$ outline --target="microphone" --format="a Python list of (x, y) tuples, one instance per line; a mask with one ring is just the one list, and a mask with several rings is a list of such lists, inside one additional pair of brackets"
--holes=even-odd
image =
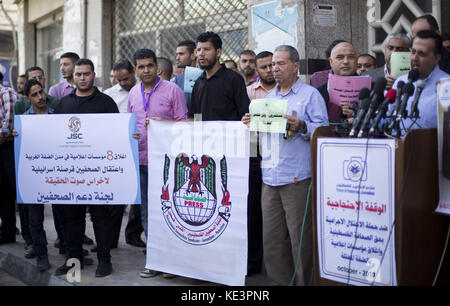
[(417, 81), (418, 80), (420, 76), (420, 72), (416, 69), (414, 69), (410, 71), (408, 75), (408, 81), (409, 83), (413, 83)]
[(410, 96), (412, 96), (414, 93), (414, 89), (415, 91), (414, 85), (411, 84), (413, 83), (409, 83), (404, 87), (401, 100), (401, 104), (399, 108), (399, 111), (396, 118), (396, 122), (399, 122), (404, 116), (408, 100), (409, 100)]
[(387, 81), (385, 78), (381, 78), (375, 83), (374, 88), (370, 96), (370, 106), (368, 111), (367, 112), (362, 125), (359, 132), (358, 137), (359, 138), (363, 137), (364, 134), (367, 129), (371, 119), (372, 119), (379, 105), (379, 101), (383, 98), (383, 94), (386, 86), (387, 85)]
[(370, 94), (370, 90), (367, 88), (362, 88), (359, 93), (359, 108), (356, 119), (353, 123), (351, 131), (349, 135), (350, 137), (354, 137), (356, 135), (357, 129), (364, 116), (370, 105), (370, 99), (369, 101)]
[(392, 89), (387, 92), (385, 99), (381, 104), (376, 112), (374, 121), (371, 128), (369, 132), (369, 136), (375, 134), (376, 129), (379, 124), (381, 120), (386, 114), (388, 109), (388, 105), (394, 103), (396, 99), (397, 94), (397, 90)]
[[(404, 88), (405, 84), (403, 81), (399, 81), (397, 85), (398, 89), (397, 90), (397, 96), (394, 109), (391, 114), (391, 120), (389, 125), (388, 128), (389, 131), (392, 131), (396, 122), (396, 118), (398, 115), (400, 111), (402, 96), (404, 92)], [(420, 72), (416, 69), (412, 69), (408, 74), (408, 84), (412, 84), (413, 83), (420, 77)], [(401, 83), (403, 83), (401, 89), (400, 87)]]
[(426, 85), (426, 82), (423, 80), (418, 80), (416, 84), (416, 93), (413, 101), (412, 104), (410, 115), (411, 118), (418, 118), (419, 116), (418, 103), (421, 95)]
[(397, 85), (397, 90), (396, 95), (395, 102), (391, 115), (392, 117), (396, 117), (397, 114), (401, 103), (401, 98), (404, 86), (405, 86), (405, 82), (403, 81), (399, 81)]

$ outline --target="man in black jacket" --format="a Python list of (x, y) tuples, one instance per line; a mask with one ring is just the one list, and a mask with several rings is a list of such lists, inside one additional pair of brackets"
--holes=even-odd
[[(93, 63), (87, 59), (81, 59), (75, 63), (74, 74), (74, 80), (77, 87), (69, 96), (64, 97), (55, 109), (55, 114), (108, 113), (119, 113), (118, 107), (112, 98), (100, 92), (94, 85), (95, 75)], [(96, 272), (96, 277), (103, 277), (112, 273), (112, 268), (110, 252), (112, 239), (111, 234), (111, 217), (109, 211), (110, 205), (90, 205), (89, 210), (93, 224), (94, 231), (97, 244), (97, 255), (99, 263)], [(84, 233), (86, 213), (86, 205), (65, 205), (68, 258), (76, 258), (80, 260), (81, 266), (91, 264), (93, 259), (83, 258), (83, 248), (82, 248)], [(55, 275), (64, 275), (72, 268), (65, 264), (56, 270)]]
[[(357, 76), (357, 52), (352, 44), (347, 42), (342, 42), (335, 46), (333, 49), (329, 60), (333, 75), (334, 74), (340, 76)], [(337, 122), (341, 120), (343, 116), (350, 115), (349, 111), (350, 103), (344, 103), (340, 105), (335, 104), (330, 102), (328, 83), (326, 83), (318, 88), (318, 90), (321, 94), (324, 99), (327, 106), (329, 121), (332, 122)]]

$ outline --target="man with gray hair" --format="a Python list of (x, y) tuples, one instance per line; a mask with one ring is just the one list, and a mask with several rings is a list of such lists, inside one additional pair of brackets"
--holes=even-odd
[[(277, 285), (289, 285), (295, 277), (297, 285), (308, 285), (312, 275), (312, 252), (313, 248), (312, 239), (312, 227), (311, 206), (306, 203), (311, 185), (310, 138), (315, 129), (323, 125), (328, 125), (327, 109), (324, 100), (318, 91), (311, 86), (304, 84), (298, 76), (300, 65), (299, 55), (296, 49), (290, 46), (283, 45), (276, 48), (272, 59), (274, 77), (278, 85), (267, 95), (267, 99), (287, 100), (288, 105), (285, 117), (288, 123), (289, 129), (283, 138), (283, 134), (261, 133), (262, 176), (263, 182), (261, 199), (263, 216), (263, 249), (265, 265), (268, 277)], [(244, 124), (250, 124), (250, 115), (246, 114), (242, 119)], [(300, 245), (300, 237), (303, 231), (302, 245)], [(300, 255), (302, 259), (296, 267)]]
[(383, 50), (385, 57), (385, 64), (383, 67), (365, 72), (361, 75), (368, 75), (372, 77), (372, 81), (375, 82), (381, 78), (386, 78), (387, 82), (386, 90), (390, 90), (396, 79), (391, 74), (391, 57), (393, 52), (409, 52), (411, 47), (411, 40), (406, 34), (400, 33), (391, 33), (386, 39), (383, 45), (384, 46)]

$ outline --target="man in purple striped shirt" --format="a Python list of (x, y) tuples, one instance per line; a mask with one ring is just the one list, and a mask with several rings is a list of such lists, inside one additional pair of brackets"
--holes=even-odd
[(53, 85), (50, 89), (48, 94), (59, 99), (60, 100), (64, 97), (70, 94), (75, 88), (73, 76), (73, 71), (75, 62), (80, 59), (76, 53), (68, 52), (61, 55), (60, 60), (60, 70), (62, 75), (65, 80), (57, 84)]
[(16, 229), (15, 202), (16, 198), (15, 181), (14, 146), (12, 134), (13, 116), (14, 116), (13, 105), (18, 97), (14, 90), (4, 87), (0, 84), (0, 192), (1, 196), (0, 201), (0, 217), (2, 221), (0, 229), (0, 244), (11, 243), (16, 241), (15, 235)]
[[(159, 119), (171, 121), (185, 120), (187, 117), (187, 108), (183, 91), (175, 84), (160, 78), (157, 73), (158, 69), (157, 57), (153, 51), (148, 49), (139, 49), (134, 55), (134, 62), (137, 75), (141, 81), (136, 84), (130, 91), (128, 101), (128, 112), (137, 114), (137, 131), (140, 135), (139, 144), (140, 179), (141, 187), (141, 199), (142, 197), (141, 211), (142, 225), (147, 238), (148, 236), (148, 224), (147, 220), (148, 212), (148, 201), (147, 197), (148, 181), (147, 138), (147, 126), (146, 121), (149, 119)], [(141, 277), (146, 278), (152, 277), (157, 275), (161, 272), (145, 269), (140, 274)], [(171, 278), (171, 274), (165, 274), (164, 277)]]

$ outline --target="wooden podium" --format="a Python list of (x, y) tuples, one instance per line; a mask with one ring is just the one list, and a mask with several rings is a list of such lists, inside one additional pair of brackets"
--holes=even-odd
[[(437, 129), (429, 130), (414, 130), (408, 133), (403, 139), (396, 142), (395, 165), (395, 243), (397, 275), (398, 286), (432, 286), (444, 249), (449, 223), (449, 217), (439, 215), (434, 212), (438, 204), (439, 198)], [(317, 138), (333, 138), (338, 137), (330, 127), (319, 127), (314, 133), (311, 140), (312, 173), (313, 191), (312, 195), (313, 241), (314, 285), (323, 286), (342, 286), (347, 284), (332, 281), (320, 277), (317, 240), (316, 208), (317, 154)]]

